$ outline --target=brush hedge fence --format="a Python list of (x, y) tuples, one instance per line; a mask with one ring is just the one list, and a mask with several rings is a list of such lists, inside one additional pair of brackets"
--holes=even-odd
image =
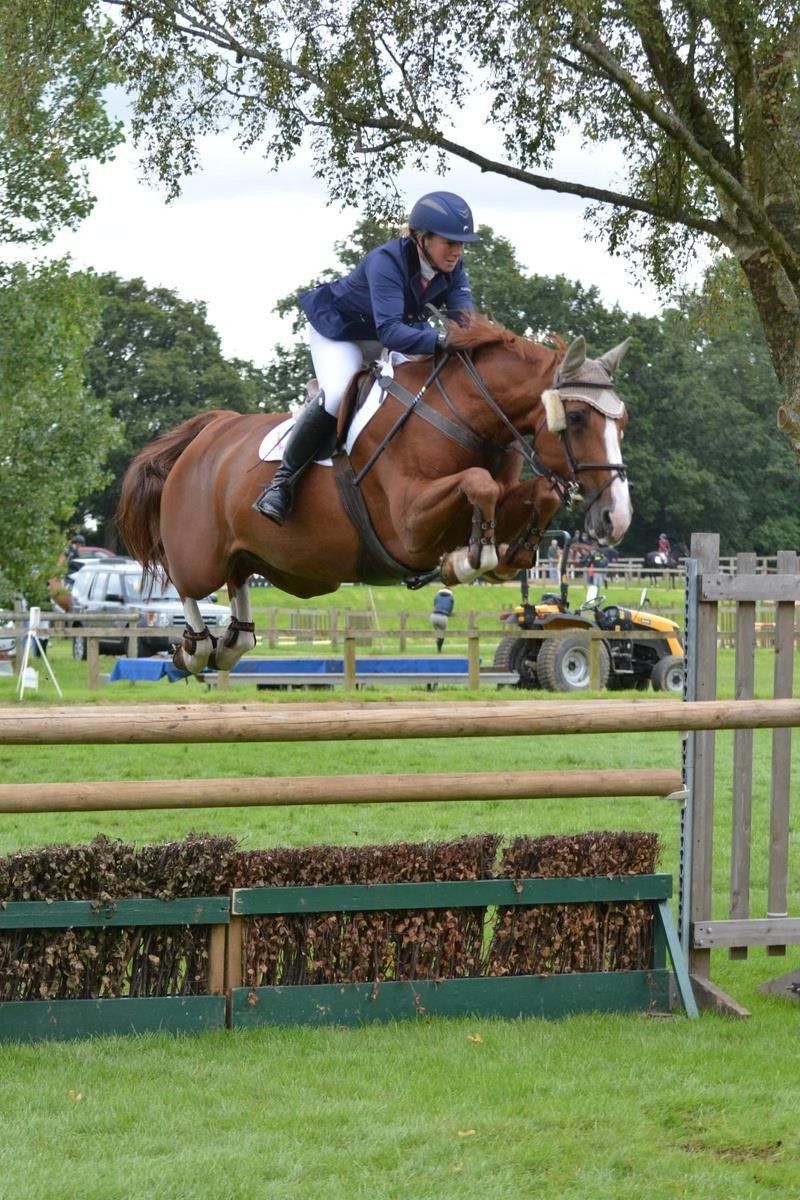
[[(666, 1008), (668, 992), (663, 917), (672, 881), (656, 873), (659, 839), (651, 833), (603, 833), (503, 840), (490, 833), (443, 842), (353, 847), (326, 846), (240, 851), (234, 839), (191, 834), (184, 841), (140, 847), (98, 836), (89, 845), (48, 847), (0, 857), (0, 1037), (76, 1036), (99, 1030), (166, 1028), (183, 1031), (303, 1020), (356, 1022), (390, 1016), (458, 1011), (529, 1015), (582, 1008)], [(572, 976), (580, 986), (564, 988)]]

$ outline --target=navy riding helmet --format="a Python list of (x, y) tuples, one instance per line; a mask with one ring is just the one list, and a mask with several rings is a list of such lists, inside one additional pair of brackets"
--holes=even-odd
[(408, 223), (411, 230), (438, 235), (452, 241), (467, 243), (473, 243), (480, 240), (474, 229), (473, 217), (469, 205), (458, 195), (443, 191), (437, 191), (425, 195), (416, 202), (409, 214)]

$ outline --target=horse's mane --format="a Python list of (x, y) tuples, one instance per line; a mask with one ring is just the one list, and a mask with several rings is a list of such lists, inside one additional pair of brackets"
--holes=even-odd
[[(459, 316), (458, 322), (450, 322), (450, 342), (455, 349), (471, 350), (498, 345), (508, 350), (524, 361), (533, 363), (539, 361), (543, 354), (552, 355), (552, 350), (538, 342), (522, 337), (484, 315), (474, 312), (465, 312)], [(568, 344), (555, 334), (551, 339), (559, 358), (563, 357)]]

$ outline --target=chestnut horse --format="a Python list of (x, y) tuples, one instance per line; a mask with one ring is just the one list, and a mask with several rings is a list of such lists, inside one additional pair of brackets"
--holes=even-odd
[[(581, 488), (586, 512), (585, 527), (600, 541), (618, 541), (628, 528), (632, 514), (620, 442), (628, 414), (614, 387), (613, 374), (629, 342), (591, 361), (580, 337), (563, 353), (517, 336), (475, 313), (451, 329), (452, 348), (444, 359), (419, 358), (396, 366), (394, 385), (347, 454), (337, 454), (332, 466), (312, 465), (297, 490), (294, 512), (284, 526), (276, 526), (251, 508), (272, 467), (258, 460), (259, 444), (285, 414), (244, 415), (222, 410), (203, 412), (147, 445), (131, 463), (124, 478), (117, 520), (124, 543), (149, 574), (163, 569), (185, 602), (186, 633), (175, 655), (176, 665), (195, 674), (209, 665), (228, 670), (255, 642), (247, 588), (249, 575), (259, 573), (290, 594), (305, 598), (334, 591), (344, 581), (387, 582), (404, 578), (413, 586), (437, 577), (449, 583), (506, 579), (532, 563), (541, 533), (556, 511)], [(204, 628), (196, 601), (227, 582), (234, 617), (219, 645)], [(525, 459), (534, 473), (531, 479), (520, 481)], [(359, 507), (367, 509), (366, 526), (357, 527)]]

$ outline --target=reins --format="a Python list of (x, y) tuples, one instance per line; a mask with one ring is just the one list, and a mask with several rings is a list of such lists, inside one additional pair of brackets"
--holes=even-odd
[[(581, 462), (576, 460), (566, 428), (559, 433), (570, 470), (567, 478), (545, 466), (491, 394), (469, 355), (460, 348), (435, 357), (434, 368), (415, 394), (388, 377), (379, 377), (380, 385), (404, 405), (404, 409), (354, 479), (355, 486), (359, 485), (377, 460), (412, 414), (416, 412), (446, 436), (474, 452), (497, 454), (509, 450), (519, 454), (537, 477), (546, 479), (559, 496), (561, 504), (569, 508), (575, 501), (580, 489), (579, 476), (586, 471), (605, 470), (611, 474), (609, 480), (593, 494), (588, 504), (593, 504), (611, 485), (615, 478), (627, 479), (627, 468), (624, 462)], [(458, 409), (447, 391), (440, 374), (451, 356), (457, 358), (475, 387), (480, 397), (511, 433), (512, 441), (507, 447), (488, 441)], [(423, 397), (434, 383), (458, 425), (423, 403)], [(582, 381), (565, 386), (608, 389), (608, 383)], [(542, 425), (533, 432), (532, 441), (534, 445)]]
[[(456, 355), (484, 401), (508, 428), (512, 435), (511, 449), (522, 457), (536, 476), (547, 480), (558, 494), (562, 504), (570, 505), (577, 486), (577, 479), (566, 479), (543, 465), (511, 421), (503, 411), (489, 391), (482, 377), (469, 356), (463, 350), (457, 350)], [(441, 390), (441, 381), (437, 381)], [(568, 453), (568, 462), (572, 458)]]

